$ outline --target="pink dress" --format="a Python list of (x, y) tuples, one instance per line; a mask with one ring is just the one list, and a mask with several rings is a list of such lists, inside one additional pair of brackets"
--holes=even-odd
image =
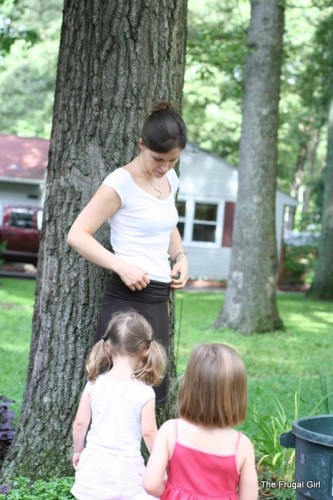
[(236, 463), (236, 456), (241, 434), (239, 432), (235, 451), (231, 454), (219, 454), (211, 453), (182, 444), (178, 439), (177, 430), (176, 433), (176, 442), (174, 450), (168, 466), (168, 478), (165, 490), (161, 497), (161, 500), (238, 500), (238, 490), (239, 474)]

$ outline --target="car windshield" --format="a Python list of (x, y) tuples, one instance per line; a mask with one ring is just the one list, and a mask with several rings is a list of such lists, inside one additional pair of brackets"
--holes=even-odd
[(28, 209), (16, 209), (15, 211), (13, 210), (10, 215), (10, 220), (9, 225), (13, 227), (24, 228), (32, 228), (33, 226), (33, 211)]

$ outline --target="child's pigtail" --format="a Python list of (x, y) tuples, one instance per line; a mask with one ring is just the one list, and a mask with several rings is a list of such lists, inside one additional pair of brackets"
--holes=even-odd
[(165, 350), (163, 346), (158, 342), (154, 340), (147, 340), (148, 347), (144, 354), (142, 358), (143, 366), (134, 373), (135, 377), (143, 381), (149, 385), (153, 385), (154, 386), (159, 385), (162, 381), (166, 372), (167, 364), (167, 358)]
[(95, 381), (98, 376), (102, 373), (109, 371), (112, 366), (112, 360), (111, 356), (109, 352), (108, 346), (106, 346), (107, 341), (102, 339), (94, 345), (86, 363), (86, 367), (87, 377), (89, 381)]

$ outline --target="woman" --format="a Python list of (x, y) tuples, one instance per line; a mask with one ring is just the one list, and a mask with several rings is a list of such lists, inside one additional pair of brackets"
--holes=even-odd
[[(168, 303), (170, 288), (177, 290), (184, 287), (188, 278), (188, 264), (177, 225), (178, 217), (174, 199), (178, 188), (178, 178), (174, 169), (186, 144), (186, 127), (181, 117), (169, 103), (156, 103), (145, 121), (139, 141), (140, 154), (128, 164), (113, 171), (104, 181), (92, 199), (79, 215), (69, 232), (67, 242), (86, 259), (112, 272), (104, 294), (95, 340), (99, 340), (105, 333), (109, 320), (115, 312), (134, 308), (148, 320), (153, 328), (155, 337), (169, 350)], [(102, 246), (93, 236), (97, 230), (107, 218), (111, 228), (111, 242), (113, 253)], [(167, 380), (156, 391), (158, 403), (167, 399)], [(169, 258), (174, 262), (172, 270), (170, 269)]]

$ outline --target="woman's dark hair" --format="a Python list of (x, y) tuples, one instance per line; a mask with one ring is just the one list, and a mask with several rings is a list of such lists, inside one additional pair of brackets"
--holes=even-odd
[(179, 114), (170, 103), (164, 102), (156, 102), (153, 106), (149, 115), (146, 119), (142, 128), (141, 137), (146, 147), (151, 150), (158, 153), (164, 153), (176, 148), (184, 149), (186, 144), (187, 136), (185, 123)]

